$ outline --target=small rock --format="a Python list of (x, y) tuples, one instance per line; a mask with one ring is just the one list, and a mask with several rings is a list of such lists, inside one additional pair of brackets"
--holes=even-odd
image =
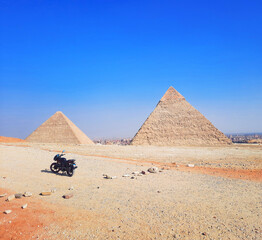
[(11, 210), (5, 210), (4, 212), (5, 214), (9, 214), (13, 211)]
[(161, 191), (157, 191), (157, 193), (161, 193)]
[(121, 177), (130, 177), (130, 175), (128, 174), (126, 174)]
[(74, 187), (72, 186), (67, 190), (74, 190)]
[(73, 197), (73, 194), (65, 194), (67, 195), (63, 195), (64, 200), (65, 199), (68, 199)]
[(192, 164), (187, 164), (187, 167), (194, 167), (196, 165)]
[(7, 193), (3, 193), (5, 194), (1, 194), (0, 197), (0, 198), (3, 197), (7, 196)]
[(116, 177), (117, 176), (112, 176), (112, 177), (108, 175), (105, 175), (104, 178), (107, 179), (115, 179)]
[(21, 193), (17, 193), (16, 195), (15, 193), (15, 198), (20, 199), (22, 198), (23, 194)]
[(161, 170), (159, 170), (159, 172), (164, 172)]
[(54, 193), (58, 190), (56, 188), (52, 188), (51, 191), (53, 193)]
[(134, 171), (134, 172), (131, 173), (135, 175), (139, 174), (139, 172), (138, 171)]
[(27, 208), (28, 204), (25, 204), (20, 207), (23, 209)]
[(26, 192), (22, 195), (25, 197), (31, 197), (32, 195), (32, 193), (30, 192)]
[(10, 201), (9, 202), (15, 199), (15, 195), (10, 195), (7, 199), (6, 201)]
[(206, 232), (203, 232), (202, 235), (206, 236), (207, 235)]
[(6, 179), (6, 176), (1, 177), (4, 179)]
[(131, 179), (135, 179), (134, 175), (133, 177), (132, 175)]
[(141, 174), (146, 175), (146, 172), (145, 171), (141, 171)]
[(48, 196), (52, 194), (51, 192), (41, 192), (40, 195), (44, 196)]
[(148, 169), (148, 172), (153, 173), (157, 173), (158, 172), (158, 168), (156, 167), (152, 167)]

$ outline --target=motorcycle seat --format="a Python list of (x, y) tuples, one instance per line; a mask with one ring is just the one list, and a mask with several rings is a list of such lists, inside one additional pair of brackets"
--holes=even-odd
[(73, 159), (70, 159), (66, 161), (70, 162), (75, 162), (77, 160)]

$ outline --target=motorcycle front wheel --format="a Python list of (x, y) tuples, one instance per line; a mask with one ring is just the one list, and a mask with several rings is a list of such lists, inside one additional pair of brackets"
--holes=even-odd
[(74, 170), (73, 166), (69, 166), (67, 170), (67, 173), (69, 177), (72, 177), (74, 174)]
[(58, 173), (60, 169), (57, 164), (58, 163), (52, 163), (50, 166), (50, 170), (54, 173)]

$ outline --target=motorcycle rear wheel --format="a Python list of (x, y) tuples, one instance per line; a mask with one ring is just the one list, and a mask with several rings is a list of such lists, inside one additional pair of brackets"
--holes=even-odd
[(69, 177), (72, 177), (74, 174), (74, 168), (71, 166), (69, 166), (67, 170), (67, 173)]
[(57, 163), (53, 163), (50, 165), (50, 169), (53, 173), (57, 173), (61, 170), (60, 169), (57, 165)]

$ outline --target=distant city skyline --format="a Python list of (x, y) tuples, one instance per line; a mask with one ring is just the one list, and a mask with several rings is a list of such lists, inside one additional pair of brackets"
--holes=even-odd
[(103, 1), (96, 2), (70, 1), (61, 2), (48, 0), (39, 2), (27, 1), (6, 2), (1, 4), (0, 13), (0, 26), (1, 30), (0, 51), (0, 136), (25, 138), (57, 111), (61, 111), (92, 139), (103, 138), (132, 138), (155, 107), (168, 88), (172, 86), (185, 97), (187, 101), (224, 133), (251, 133), (262, 132), (262, 5), (260, 1), (182, 1)]

